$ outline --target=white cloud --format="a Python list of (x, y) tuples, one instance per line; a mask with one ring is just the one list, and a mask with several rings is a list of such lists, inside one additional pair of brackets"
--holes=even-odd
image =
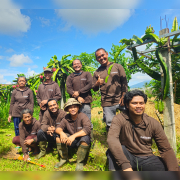
[(5, 57), (1, 56), (0, 55), (0, 59), (3, 59)]
[(50, 24), (50, 20), (43, 17), (39, 17), (40, 22), (41, 21), (43, 28), (45, 26), (49, 26)]
[(136, 7), (139, 3), (141, 0), (107, 0), (73, 0), (53, 0), (60, 8), (67, 9), (120, 9), (132, 9)]
[(11, 53), (15, 51), (11, 48), (8, 49), (4, 52)]
[(37, 74), (39, 73), (37, 73), (33, 70), (30, 69), (32, 68), (28, 68), (27, 74), (26, 72), (25, 74), (27, 78), (31, 76), (33, 76)]
[(5, 83), (7, 84), (13, 84), (9, 81), (7, 82)]
[(18, 5), (12, 2), (14, 1), (10, 0), (0, 0), (0, 5), (1, 3), (0, 9), (19, 9), (22, 8)]
[(8, 81), (5, 79), (4, 78), (4, 77), (1, 73), (0, 75), (0, 84), (4, 84)]
[(17, 67), (25, 65), (23, 64), (26, 63), (32, 63), (32, 61), (28, 56), (24, 56), (24, 54), (19, 54), (21, 55), (14, 54), (10, 59), (9, 57), (10, 65), (10, 66)]
[(132, 75), (132, 79), (130, 80), (128, 85), (131, 86), (138, 83), (145, 81), (148, 81), (152, 79), (149, 75), (138, 72), (138, 73)]
[[(18, 10), (16, 5), (14, 5), (10, 0), (3, 1), (5, 0), (0, 0), (1, 7), (0, 10), (0, 33), (5, 34), (17, 34), (21, 32), (27, 32), (31, 26), (30, 17), (27, 16), (22, 14), (19, 8)], [(6, 2), (7, 1), (7, 3), (3, 3)]]
[(55, 11), (59, 17), (63, 19), (66, 23), (65, 27), (61, 29), (63, 30), (67, 30), (72, 26), (73, 26), (81, 30), (85, 33), (87, 34), (91, 33), (95, 34), (101, 31), (103, 31), (109, 33), (113, 30), (121, 25), (127, 21), (132, 14), (133, 10), (127, 9), (58, 9), (60, 10), (55, 10)]

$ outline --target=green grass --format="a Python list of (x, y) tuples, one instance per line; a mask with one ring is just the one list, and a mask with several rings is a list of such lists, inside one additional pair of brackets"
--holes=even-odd
[[(0, 167), (0, 171), (75, 171), (76, 165), (76, 154), (73, 154), (73, 152), (69, 151), (69, 156), (70, 158), (68, 163), (66, 163), (63, 167), (56, 169), (55, 170), (54, 165), (58, 162), (59, 162), (58, 152), (57, 152), (56, 148), (54, 148), (54, 152), (49, 153), (44, 157), (38, 160), (37, 161), (33, 155), (32, 157), (32, 153), (30, 153), (30, 157), (32, 161), (42, 164), (46, 166), (46, 168), (43, 168), (36, 165), (25, 162), (24, 161), (7, 159), (3, 158), (2, 156), (8, 153), (11, 149), (15, 148), (15, 145), (11, 143), (14, 136), (15, 136), (13, 122), (12, 122), (5, 125), (0, 124), (0, 160), (1, 164)], [(92, 121), (94, 125), (94, 131), (95, 143), (94, 148), (90, 150), (89, 156), (86, 165), (84, 166), (84, 170), (87, 171), (104, 171), (106, 168), (106, 157), (105, 153), (107, 149), (106, 136), (104, 132), (105, 130), (105, 124), (99, 119), (93, 119)], [(33, 116), (37, 119), (38, 119), (39, 115), (39, 107), (35, 107)], [(20, 149), (19, 153), (22, 157), (22, 149)]]

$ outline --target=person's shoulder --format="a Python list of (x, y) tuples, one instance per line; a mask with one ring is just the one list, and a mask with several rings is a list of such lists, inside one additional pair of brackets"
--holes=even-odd
[(143, 115), (143, 119), (149, 123), (150, 124), (156, 127), (158, 125), (160, 125), (160, 122), (154, 118), (145, 113)]
[(88, 117), (85, 113), (81, 112), (78, 114), (78, 119), (88, 119)]
[(59, 108), (59, 112), (61, 116), (65, 116), (67, 114), (64, 110), (60, 109)]
[(22, 128), (23, 126), (23, 121), (19, 123), (19, 128)]
[(43, 116), (49, 116), (50, 114), (49, 110), (48, 109), (45, 111)]

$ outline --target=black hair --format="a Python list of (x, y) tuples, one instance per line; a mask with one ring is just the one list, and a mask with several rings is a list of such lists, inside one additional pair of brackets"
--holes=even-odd
[(57, 104), (57, 99), (53, 98), (49, 98), (51, 99), (48, 99), (47, 104), (48, 107), (48, 103), (53, 100), (55, 100)]
[(145, 104), (147, 101), (147, 96), (143, 91), (136, 89), (131, 91), (130, 91), (125, 94), (124, 99), (124, 104), (127, 110), (126, 104), (127, 105), (128, 104), (129, 106), (129, 102), (133, 99), (134, 96), (142, 96), (144, 99)]
[(75, 59), (74, 61), (73, 59), (72, 65), (73, 67), (73, 63), (75, 60), (79, 60), (82, 66), (82, 63), (80, 59)]
[(96, 53), (98, 52), (96, 51), (103, 50), (105, 51), (103, 52), (108, 52), (103, 48), (98, 48), (95, 52), (95, 56), (97, 59)]
[(23, 118), (23, 114), (25, 114), (30, 113), (32, 117), (33, 114), (31, 110), (29, 109), (25, 109), (21, 111), (20, 116), (22, 120)]
[(27, 83), (27, 80), (25, 76), (20, 76), (17, 78), (17, 82), (18, 82), (20, 78), (24, 78)]

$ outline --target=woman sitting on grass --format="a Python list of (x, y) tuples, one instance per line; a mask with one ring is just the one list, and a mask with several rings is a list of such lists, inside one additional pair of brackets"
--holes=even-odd
[(20, 135), (13, 138), (13, 144), (17, 145), (22, 147), (22, 151), (24, 156), (24, 160), (27, 160), (29, 157), (28, 150), (31, 150), (32, 147), (34, 150), (34, 154), (38, 154), (39, 153), (39, 149), (37, 145), (37, 132), (39, 131), (40, 127), (41, 126), (39, 121), (32, 117), (32, 111), (28, 109), (26, 109), (21, 112), (21, 117), (23, 121), (19, 125), (19, 131)]
[(23, 109), (30, 109), (33, 113), (34, 103), (34, 99), (32, 90), (25, 86), (27, 81), (25, 77), (23, 76), (19, 76), (17, 80), (18, 86), (19, 88), (14, 89), (12, 93), (10, 107), (9, 113), (8, 122), (11, 122), (11, 118), (13, 117), (14, 126), (15, 130), (15, 135), (18, 136), (19, 134), (19, 123), (21, 122), (20, 113)]

